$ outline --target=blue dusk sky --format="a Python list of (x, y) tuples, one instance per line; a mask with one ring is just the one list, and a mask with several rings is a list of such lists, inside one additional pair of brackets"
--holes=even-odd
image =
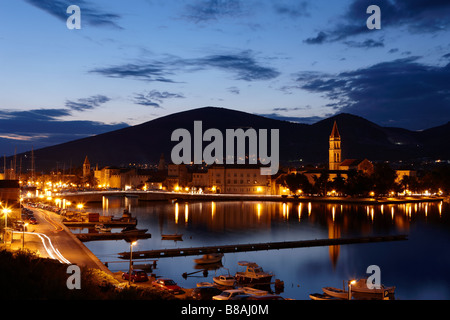
[[(450, 121), (450, 0), (350, 0), (346, 1), (258, 0), (134, 0), (130, 1), (106, 0), (0, 0), (0, 153), (7, 155), (60, 143), (145, 122), (177, 112), (208, 106), (223, 107), (300, 123), (313, 123), (327, 117), (344, 112), (361, 116), (380, 125), (420, 130), (444, 124)], [(381, 8), (381, 29), (368, 29), (365, 22), (371, 14), (365, 12), (371, 4)], [(81, 12), (81, 29), (68, 29), (66, 22), (71, 14), (65, 11), (71, 5), (79, 5)]]

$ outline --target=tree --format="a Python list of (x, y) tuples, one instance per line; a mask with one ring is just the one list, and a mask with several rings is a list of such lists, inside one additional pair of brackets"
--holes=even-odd
[(303, 174), (290, 174), (285, 177), (284, 182), (283, 184), (290, 189), (291, 193), (295, 194), (298, 190), (302, 190), (303, 193), (307, 193), (307, 194), (311, 193), (312, 189), (312, 187), (307, 177)]
[(395, 170), (391, 168), (388, 164), (384, 163), (377, 163), (374, 167), (374, 171), (371, 177), (373, 181), (374, 187), (374, 191), (378, 194), (389, 194), (389, 192), (393, 190), (397, 190), (398, 187), (395, 181), (397, 177)]
[(372, 178), (366, 174), (362, 172), (354, 172), (356, 173), (349, 174), (348, 178), (346, 182), (345, 189), (347, 194), (353, 196), (366, 196), (374, 189), (374, 184)]

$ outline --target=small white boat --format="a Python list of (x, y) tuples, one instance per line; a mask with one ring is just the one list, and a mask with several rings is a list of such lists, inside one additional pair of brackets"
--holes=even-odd
[(223, 253), (214, 253), (210, 254), (204, 254), (202, 258), (194, 259), (194, 262), (197, 264), (210, 264), (220, 262), (223, 256)]
[(235, 277), (238, 283), (250, 283), (254, 284), (261, 283), (270, 283), (271, 279), (274, 275), (272, 273), (263, 271), (262, 267), (258, 266), (255, 262), (242, 261), (238, 261), (238, 265), (246, 267), (246, 270), (242, 272), (236, 272)]
[(221, 276), (213, 277), (213, 279), (214, 283), (224, 286), (233, 286), (236, 284), (236, 280), (233, 276), (229, 275), (219, 275)]
[(325, 294), (330, 296), (342, 299), (348, 299), (348, 291), (346, 291), (342, 289), (331, 287), (323, 287), (322, 289)]

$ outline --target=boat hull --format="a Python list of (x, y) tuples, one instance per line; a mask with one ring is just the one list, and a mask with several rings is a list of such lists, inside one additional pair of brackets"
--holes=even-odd
[(325, 294), (317, 293), (313, 293), (315, 294), (310, 294), (309, 296), (311, 300), (320, 300), (327, 301), (338, 300), (342, 300), (342, 299)]
[(341, 289), (331, 287), (323, 287), (322, 289), (323, 291), (326, 295), (342, 299), (348, 299), (348, 291), (344, 291), (343, 289)]
[(272, 278), (272, 275), (263, 276), (255, 278), (254, 277), (250, 277), (243, 275), (236, 274), (235, 279), (236, 277), (236, 281), (240, 284), (259, 284), (270, 283)]

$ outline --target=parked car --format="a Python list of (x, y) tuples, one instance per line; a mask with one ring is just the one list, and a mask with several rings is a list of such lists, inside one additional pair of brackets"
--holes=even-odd
[(243, 290), (239, 289), (229, 289), (231, 290), (227, 290), (223, 291), (220, 295), (213, 296), (213, 300), (230, 300), (236, 296), (241, 295), (246, 295), (246, 294)]
[[(136, 282), (143, 282), (148, 281), (148, 276), (146, 272), (142, 270), (132, 270), (131, 275), (131, 280), (133, 283)], [(127, 280), (129, 279), (129, 275), (128, 272), (124, 272), (122, 275), (122, 279)]]
[(152, 282), (153, 286), (162, 290), (166, 290), (169, 292), (174, 294), (181, 293), (181, 289), (177, 284), (176, 282), (171, 279), (165, 278), (161, 278), (154, 281)]
[(209, 286), (205, 286), (203, 287), (197, 287), (192, 290), (191, 294), (191, 298), (195, 300), (211, 300), (213, 296), (218, 295), (223, 291), (215, 287)]
[(13, 229), (16, 231), (27, 231), (27, 227), (26, 227), (24, 222), (22, 221), (15, 221), (13, 224)]

